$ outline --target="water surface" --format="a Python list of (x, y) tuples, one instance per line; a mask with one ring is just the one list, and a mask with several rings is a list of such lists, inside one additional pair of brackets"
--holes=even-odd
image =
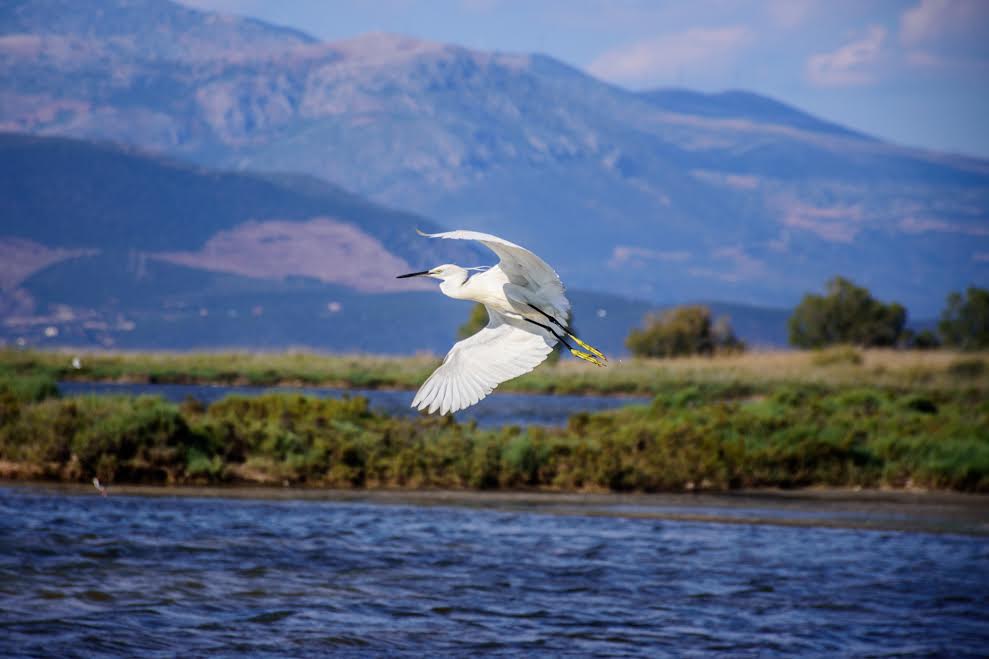
[[(166, 384), (133, 384), (63, 381), (58, 386), (64, 396), (96, 395), (158, 395), (176, 403), (190, 397), (209, 403), (231, 394), (254, 396), (272, 392), (293, 392), (320, 397), (337, 398), (348, 396), (361, 396), (367, 398), (373, 409), (394, 416), (412, 417), (420, 414), (410, 406), (416, 392), (408, 391), (333, 388), (329, 387), (269, 387)], [(456, 413), (457, 421), (475, 420), (481, 427), (493, 427), (505, 425), (534, 425), (555, 426), (564, 425), (571, 414), (579, 412), (591, 412), (620, 407), (624, 405), (647, 402), (648, 398), (632, 397), (524, 394), (495, 392), (476, 405)]]
[(51, 489), (0, 487), (0, 655), (111, 656), (184, 656), (225, 655), (316, 656), (348, 652), (386, 656), (603, 654), (653, 657), (719, 654), (734, 656), (874, 656), (981, 655), (989, 645), (989, 542), (984, 536), (657, 519), (615, 511), (583, 515), (578, 505), (556, 515), (543, 508), (436, 505), (330, 500), (275, 500), (158, 496), (79, 495)]

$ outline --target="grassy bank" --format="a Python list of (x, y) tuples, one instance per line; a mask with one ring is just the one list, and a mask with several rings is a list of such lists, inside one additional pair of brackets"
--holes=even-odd
[(563, 429), (505, 427), (494, 432), (440, 417), (397, 419), (370, 412), (364, 399), (326, 400), (287, 394), (227, 398), (206, 407), (193, 400), (178, 406), (153, 397), (60, 399), (50, 398), (43, 377), (32, 384), (0, 385), (0, 475), (85, 482), (96, 475), (105, 482), (193, 484), (283, 483), (339, 487), (475, 488), (535, 488), (570, 491), (660, 491), (809, 486), (920, 487), (989, 492), (989, 402), (978, 388), (907, 390), (863, 384), (839, 387), (816, 383), (741, 382), (737, 378), (658, 385), (652, 404), (605, 413), (576, 414)]
[[(503, 384), (498, 390), (543, 393), (660, 394), (673, 385), (738, 383), (763, 389), (784, 385), (813, 385), (837, 388), (863, 385), (900, 390), (977, 390), (989, 395), (989, 355), (943, 351), (856, 350), (849, 348), (837, 348), (818, 352), (775, 352), (662, 360), (614, 359), (608, 368), (598, 368), (573, 360), (543, 365), (530, 374)], [(401, 357), (345, 356), (293, 353), (81, 353), (2, 350), (0, 354), (0, 376), (45, 376), (56, 379), (177, 383), (237, 384), (267, 386), (280, 384), (334, 386), (350, 388), (417, 388), (440, 361), (432, 356)], [(72, 361), (78, 355), (81, 368), (74, 368)]]

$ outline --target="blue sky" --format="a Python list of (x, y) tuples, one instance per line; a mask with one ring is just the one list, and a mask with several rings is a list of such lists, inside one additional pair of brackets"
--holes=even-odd
[(479, 49), (548, 54), (611, 82), (633, 89), (674, 86), (706, 91), (745, 89), (768, 95), (822, 117), (900, 144), (989, 157), (989, 0), (703, 0), (668, 2), (657, 0), (373, 0), (289, 0), (183, 0), (190, 6), (250, 16), (294, 27), (326, 40), (339, 40), (372, 31), (392, 32)]

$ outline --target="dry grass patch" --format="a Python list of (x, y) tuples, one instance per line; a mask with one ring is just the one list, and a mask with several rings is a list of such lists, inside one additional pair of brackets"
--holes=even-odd
[[(686, 357), (663, 359), (613, 359), (607, 368), (595, 368), (572, 359), (543, 365), (530, 374), (502, 384), (500, 390), (552, 393), (655, 394), (681, 383), (742, 383), (758, 388), (784, 383), (840, 387), (865, 385), (901, 389), (963, 389), (989, 393), (989, 353), (962, 353), (944, 350), (930, 351), (869, 350), (841, 347), (818, 351), (770, 351), (708, 357)], [(441, 361), (434, 355), (403, 357), (364, 355), (336, 355), (302, 352), (256, 353), (247, 352), (169, 353), (94, 352), (90, 353), (15, 351), (0, 351), (0, 375), (44, 375), (55, 379), (258, 385), (312, 385), (360, 388), (417, 388)], [(73, 356), (80, 358), (81, 368), (72, 367)]]

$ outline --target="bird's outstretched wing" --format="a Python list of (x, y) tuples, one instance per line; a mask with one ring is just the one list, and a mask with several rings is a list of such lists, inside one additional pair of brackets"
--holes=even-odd
[(542, 310), (552, 314), (563, 324), (568, 324), (571, 306), (565, 294), (565, 289), (557, 273), (542, 259), (527, 249), (508, 241), (486, 233), (466, 230), (457, 230), (441, 233), (429, 234), (418, 231), (420, 235), (433, 238), (470, 240), (478, 241), (493, 251), (500, 259), (499, 266), (512, 283), (532, 290), (547, 301), (548, 309)]
[(475, 404), (493, 391), (500, 383), (529, 372), (545, 360), (556, 344), (556, 339), (537, 327), (508, 318), (488, 307), (489, 323), (485, 328), (454, 345), (445, 358), (442, 365), (436, 369), (420, 388), (412, 403), (412, 407), (432, 413), (438, 410), (443, 414), (460, 410)]

